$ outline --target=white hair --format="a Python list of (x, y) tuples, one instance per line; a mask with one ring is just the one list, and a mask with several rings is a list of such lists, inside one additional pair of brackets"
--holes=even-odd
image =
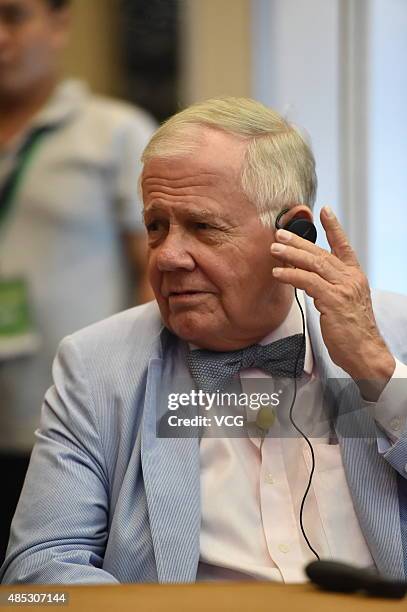
[(315, 201), (317, 185), (314, 156), (309, 145), (296, 127), (287, 121), (275, 111), (254, 100), (243, 98), (229, 97), (209, 100), (195, 104), (176, 114), (166, 121), (155, 133), (143, 152), (142, 161), (145, 163), (152, 158), (190, 155), (200, 146), (200, 127), (217, 129), (247, 140), (247, 148), (241, 170), (241, 183), (243, 192), (258, 210), (260, 219), (265, 226), (273, 226), (277, 215), (280, 210), (299, 204), (307, 205), (312, 210)]

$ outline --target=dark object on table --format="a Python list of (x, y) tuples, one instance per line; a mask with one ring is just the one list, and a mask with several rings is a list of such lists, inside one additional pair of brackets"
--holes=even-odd
[(371, 596), (399, 599), (403, 598), (407, 592), (407, 582), (389, 580), (383, 577), (369, 569), (358, 568), (344, 563), (327, 560), (321, 560), (312, 562), (306, 566), (306, 573), (312, 582), (325, 590), (348, 593), (362, 591)]

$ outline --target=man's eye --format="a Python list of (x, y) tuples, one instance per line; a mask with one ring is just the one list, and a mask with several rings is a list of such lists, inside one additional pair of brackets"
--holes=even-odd
[(158, 221), (152, 221), (146, 225), (146, 228), (148, 233), (152, 233), (158, 231), (162, 226), (162, 224)]
[(197, 222), (195, 225), (198, 230), (206, 230), (213, 229), (213, 227), (207, 223), (201, 222)]

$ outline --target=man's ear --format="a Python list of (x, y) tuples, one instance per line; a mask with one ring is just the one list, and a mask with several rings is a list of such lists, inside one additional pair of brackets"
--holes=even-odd
[(287, 225), (292, 221), (296, 219), (300, 219), (302, 218), (307, 220), (313, 223), (313, 214), (310, 208), (304, 205), (296, 205), (288, 210), (282, 216), (279, 221), (279, 225), (284, 228)]
[(276, 229), (280, 229), (283, 228), (313, 243), (316, 243), (317, 231), (313, 221), (312, 211), (306, 205), (297, 205), (279, 214), (276, 220)]

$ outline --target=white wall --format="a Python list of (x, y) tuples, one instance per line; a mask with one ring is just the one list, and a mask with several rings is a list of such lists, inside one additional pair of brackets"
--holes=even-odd
[(370, 25), (369, 44), (370, 48), (369, 61), (370, 82), (369, 87), (370, 108), (369, 115), (370, 162), (369, 167), (369, 251), (370, 277), (373, 286), (407, 293), (407, 0), (371, 0), (369, 19)]
[(310, 134), (316, 158), (319, 183), (317, 209), (324, 204), (331, 204), (338, 214), (373, 286), (407, 293), (407, 239), (407, 142), (407, 0), (252, 0), (253, 18), (253, 96), (285, 113), (288, 118), (305, 127)]
[[(323, 204), (329, 204), (340, 213), (339, 185), (340, 179), (339, 116), (339, 93), (340, 71), (338, 54), (340, 32), (338, 14), (338, 0), (253, 0), (252, 36), (253, 40), (253, 96), (282, 113), (289, 120), (306, 129), (310, 136), (316, 159), (319, 184), (316, 212)], [(322, 232), (318, 226), (320, 237)]]

